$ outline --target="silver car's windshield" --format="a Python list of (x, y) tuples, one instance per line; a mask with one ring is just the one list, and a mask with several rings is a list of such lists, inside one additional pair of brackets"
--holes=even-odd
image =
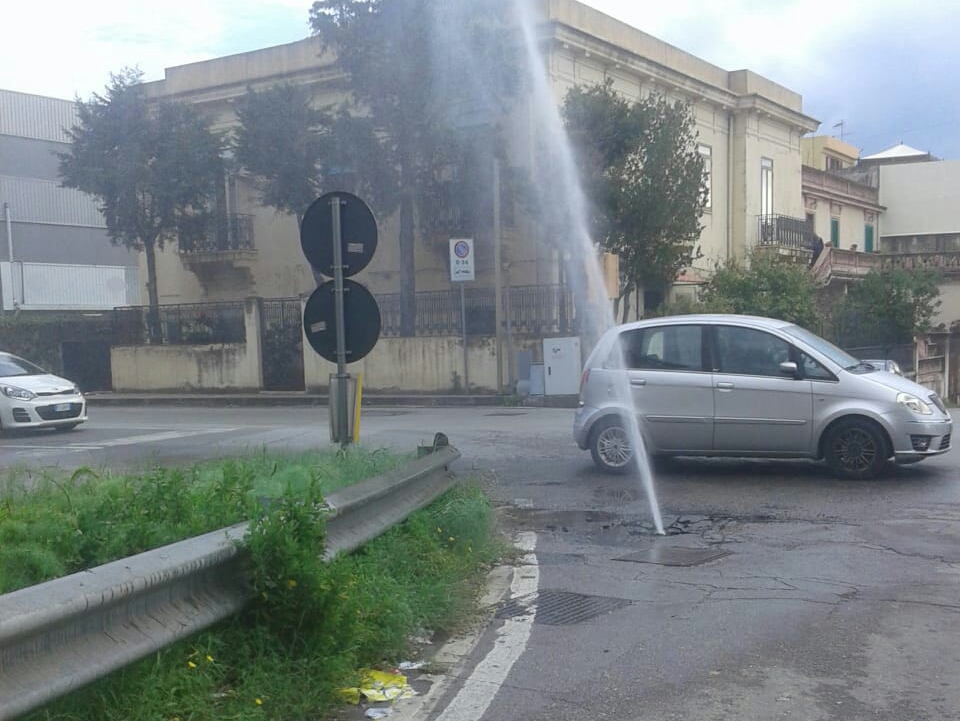
[(42, 375), (47, 372), (23, 359), (10, 355), (0, 355), (0, 378), (7, 377), (38, 375)]
[(783, 332), (804, 342), (815, 350), (846, 370), (852, 370), (861, 365), (860, 361), (848, 353), (800, 326), (793, 325), (782, 328)]

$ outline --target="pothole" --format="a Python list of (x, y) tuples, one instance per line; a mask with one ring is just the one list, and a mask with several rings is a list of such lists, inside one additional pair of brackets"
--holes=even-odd
[(612, 559), (616, 561), (653, 564), (667, 566), (691, 567), (704, 564), (731, 555), (729, 551), (713, 548), (697, 548), (657, 546), (648, 549)]

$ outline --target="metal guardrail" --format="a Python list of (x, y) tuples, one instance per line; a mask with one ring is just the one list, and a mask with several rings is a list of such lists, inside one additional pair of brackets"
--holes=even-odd
[[(11, 720), (171, 644), (192, 635), (239, 611), (250, 598), (243, 574), (244, 559), (237, 544), (246, 534), (250, 523), (244, 523), (0, 596), (0, 721)], [(359, 547), (432, 501), (454, 484), (446, 467), (461, 456), (455, 448), (447, 446), (394, 471), (332, 493), (325, 498), (333, 511), (327, 522), (326, 560)]]

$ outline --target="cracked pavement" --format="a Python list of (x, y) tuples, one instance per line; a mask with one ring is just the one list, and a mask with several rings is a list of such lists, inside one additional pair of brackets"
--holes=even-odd
[[(645, 497), (634, 479), (603, 476), (592, 469), (588, 456), (579, 454), (565, 438), (541, 435), (535, 443), (522, 436), (491, 443), (490, 453), (465, 455), (465, 462), (486, 479), (508, 528), (536, 531), (541, 588), (629, 600), (628, 606), (569, 627), (534, 624), (530, 641), (484, 716), (484, 720), (553, 721), (599, 719), (674, 719), (760, 721), (797, 718), (806, 721), (934, 721), (960, 718), (960, 493), (953, 454), (909, 468), (894, 468), (875, 481), (857, 484), (830, 478), (818, 464), (789, 462), (677, 460), (654, 474), (668, 536), (655, 537)], [(614, 560), (656, 546), (723, 549), (731, 555), (691, 568)], [(481, 656), (493, 641), (492, 627), (476, 651)]]

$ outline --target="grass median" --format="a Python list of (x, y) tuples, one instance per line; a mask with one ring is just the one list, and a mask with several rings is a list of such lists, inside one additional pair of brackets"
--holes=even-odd
[(328, 719), (342, 701), (337, 689), (356, 685), (362, 668), (390, 668), (412, 652), (412, 637), (453, 631), (471, 614), (486, 571), (509, 549), (495, 531), (492, 507), (478, 487), (462, 484), (357, 552), (324, 565), (319, 554), (324, 538), (323, 494), (386, 470), (407, 459), (355, 450), (341, 458), (334, 454), (286, 458), (263, 455), (198, 465), (188, 469), (157, 469), (136, 476), (80, 473), (70, 478), (40, 477), (33, 492), (7, 490), (0, 502), (0, 588), (6, 591), (249, 519), (249, 578), (256, 597), (242, 614), (123, 670), (27, 717), (31, 719), (120, 720)]

